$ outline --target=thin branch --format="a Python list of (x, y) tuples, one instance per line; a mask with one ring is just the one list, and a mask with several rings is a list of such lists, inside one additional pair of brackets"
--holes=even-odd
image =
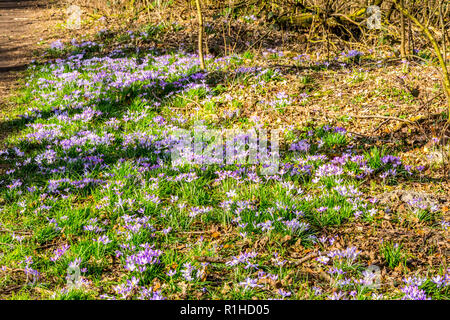
[(385, 119), (398, 121), (405, 122), (412, 124), (413, 124), (416, 122), (405, 119), (394, 117), (389, 116), (373, 115), (353, 115), (349, 115), (350, 117), (357, 118), (363, 118), (361, 119), (368, 118), (366, 119), (374, 118)]

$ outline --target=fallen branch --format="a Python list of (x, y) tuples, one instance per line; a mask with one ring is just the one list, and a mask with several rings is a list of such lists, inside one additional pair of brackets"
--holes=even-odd
[(349, 115), (350, 117), (357, 118), (363, 118), (361, 119), (368, 118), (366, 119), (374, 118), (385, 119), (398, 121), (405, 122), (412, 124), (413, 124), (416, 122), (405, 119), (395, 117), (387, 116), (375, 115), (371, 115), (363, 116), (365, 115), (360, 116), (356, 115)]
[(252, 48), (259, 42), (262, 40), (272, 32), (272, 30), (270, 30), (268, 31), (258, 39), (250, 45), (247, 47), (247, 51), (248, 50)]
[(223, 258), (219, 257), (203, 256), (197, 256), (199, 257), (195, 257), (195, 260), (199, 262), (217, 263), (225, 263), (229, 261), (228, 259)]
[(308, 268), (305, 269), (301, 271), (304, 272), (312, 276), (313, 277), (317, 277), (322, 280), (326, 282), (331, 283), (333, 282), (333, 280), (329, 275), (322, 271), (315, 271)]
[(0, 245), (8, 246), (13, 247), (14, 247), (14, 244), (4, 243), (0, 243)]
[(1, 230), (0, 228), (0, 232), (11, 232), (17, 234), (21, 234), (30, 235), (33, 233), (30, 231), (26, 231), (16, 230), (12, 230), (4, 228), (2, 228)]
[(297, 266), (303, 264), (305, 262), (315, 258), (319, 256), (320, 254), (319, 252), (315, 252), (313, 253), (307, 254), (307, 255), (300, 259), (292, 262), (291, 263)]
[[(202, 106), (196, 101), (188, 98), (184, 96), (176, 94), (178, 95), (175, 96), (182, 98), (195, 104), (200, 108), (202, 108)], [(187, 109), (185, 108), (178, 108), (181, 109)], [(174, 109), (176, 108), (171, 108)]]
[(372, 131), (372, 134), (378, 131), (382, 126), (390, 121), (390, 119), (386, 119), (388, 120), (383, 121), (377, 128)]

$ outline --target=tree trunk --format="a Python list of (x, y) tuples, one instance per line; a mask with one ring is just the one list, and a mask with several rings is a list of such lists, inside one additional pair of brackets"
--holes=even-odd
[[(405, 41), (406, 43), (405, 20), (404, 13), (400, 12), (401, 26), (401, 40), (400, 51), (402, 60), (406, 60), (406, 46)], [(402, 9), (404, 8), (404, 4), (403, 1), (405, 0), (400, 0), (400, 5)]]
[(199, 28), (198, 35), (198, 51), (200, 62), (200, 66), (203, 71), (205, 69), (205, 65), (203, 53), (203, 19), (202, 15), (201, 8), (200, 0), (196, 0), (196, 4), (198, 17)]
[(440, 65), (441, 69), (441, 73), (444, 92), (446, 94), (448, 107), (448, 122), (450, 122), (450, 78), (446, 62), (444, 59), (438, 44), (435, 38), (427, 26), (426, 22), (423, 24), (416, 18), (410, 14), (408, 10), (407, 10), (399, 4), (398, 0), (393, 0), (399, 11), (406, 17), (410, 19), (413, 23), (417, 25), (432, 44), (433, 50), (436, 55)]

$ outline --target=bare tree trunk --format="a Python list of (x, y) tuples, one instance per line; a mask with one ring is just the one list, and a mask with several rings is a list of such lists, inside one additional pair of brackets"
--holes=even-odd
[(428, 20), (422, 23), (416, 18), (407, 10), (399, 4), (398, 0), (392, 0), (396, 5), (398, 10), (406, 17), (410, 19), (413, 23), (417, 25), (432, 44), (433, 50), (439, 62), (441, 68), (441, 72), (442, 80), (444, 91), (447, 97), (448, 111), (448, 121), (450, 124), (450, 78), (446, 62), (443, 57), (443, 54), (435, 38), (428, 27)]
[(200, 0), (196, 0), (196, 4), (198, 17), (199, 28), (198, 41), (198, 51), (200, 62), (201, 69), (205, 69), (205, 65), (203, 53), (203, 19), (202, 15), (201, 8)]
[[(406, 43), (405, 24), (405, 18), (403, 13), (401, 12), (400, 11), (401, 25), (401, 40), (400, 51), (402, 60), (406, 60), (406, 46), (405, 41)], [(400, 0), (400, 5), (402, 10), (404, 7), (404, 0)]]

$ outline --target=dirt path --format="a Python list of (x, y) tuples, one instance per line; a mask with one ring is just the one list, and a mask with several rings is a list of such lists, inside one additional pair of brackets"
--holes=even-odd
[(51, 1), (33, 0), (0, 0), (0, 112), (8, 108), (7, 98), (17, 84), (17, 80), (21, 77), (20, 71), (25, 70), (32, 59), (34, 50), (38, 49), (37, 42), (48, 39), (51, 35), (52, 25), (60, 21), (51, 19), (52, 14), (52, 10), (50, 6)]

